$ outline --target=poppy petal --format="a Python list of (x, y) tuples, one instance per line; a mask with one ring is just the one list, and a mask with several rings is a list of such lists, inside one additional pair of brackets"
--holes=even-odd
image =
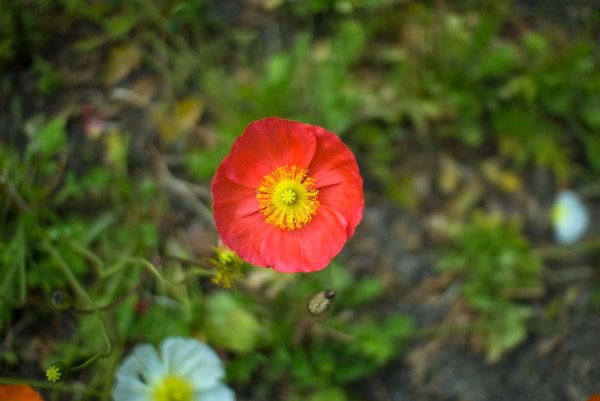
[(0, 396), (2, 396), (1, 400), (20, 401), (43, 401), (43, 400), (38, 392), (28, 385), (18, 384), (8, 384), (6, 385), (0, 385)]
[(161, 345), (161, 359), (165, 364), (168, 371), (177, 376), (183, 378), (194, 384), (194, 389), (198, 391), (206, 391), (218, 386), (224, 375), (224, 370), (221, 362), (214, 350), (207, 345), (193, 338), (172, 337), (165, 340)]
[[(218, 173), (213, 180), (212, 189), (213, 197), (214, 201), (213, 206), (213, 210), (218, 227), (221, 222), (242, 218), (248, 215), (259, 213), (260, 207), (258, 200), (256, 198), (256, 189), (240, 185), (234, 182), (224, 175)], [(219, 213), (219, 217), (215, 216)]]
[(235, 401), (235, 395), (232, 390), (228, 387), (224, 385), (220, 385), (207, 391), (200, 391), (195, 394), (194, 401)]
[(316, 149), (316, 140), (311, 126), (298, 122), (285, 120), (275, 117), (270, 117), (253, 122), (247, 126), (243, 134), (234, 142), (230, 155), (225, 158), (219, 167), (217, 173), (223, 174), (236, 183), (256, 189), (264, 176), (269, 174), (277, 168), (288, 165), (306, 168), (310, 163)]
[(319, 127), (315, 127), (315, 134), (317, 138), (317, 148), (309, 169), (311, 176), (315, 179), (316, 187), (319, 192), (319, 201), (342, 214), (348, 222), (348, 238), (353, 235), (355, 228), (361, 220), (364, 207), (363, 184), (354, 155), (348, 147), (342, 142), (338, 136)]
[(322, 205), (311, 222), (301, 229), (288, 231), (273, 227), (264, 231), (265, 235), (261, 245), (260, 252), (266, 262), (263, 266), (271, 267), (276, 271), (288, 273), (305, 272), (311, 272), (321, 270), (329, 264), (332, 258), (340, 252), (346, 240), (347, 222), (343, 216), (336, 211)]
[(235, 183), (220, 174), (213, 182), (213, 196), (215, 200), (213, 204), (213, 212), (218, 232), (223, 243), (240, 255), (241, 258), (252, 264), (265, 267), (265, 262), (259, 254), (260, 245), (262, 240), (261, 231), (270, 227), (265, 221), (265, 216), (260, 212), (255, 190)]

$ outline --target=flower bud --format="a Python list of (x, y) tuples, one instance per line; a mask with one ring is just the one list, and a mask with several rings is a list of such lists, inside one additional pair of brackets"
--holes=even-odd
[(245, 262), (240, 258), (238, 254), (225, 246), (222, 245), (215, 249), (215, 256), (210, 261), (214, 268), (215, 276), (212, 278), (214, 283), (224, 288), (231, 288), (234, 283), (244, 278), (244, 272), (247, 266)]
[(332, 304), (334, 299), (336, 295), (336, 291), (332, 290), (323, 290), (313, 294), (308, 298), (307, 305), (307, 309), (310, 314), (315, 315), (320, 315), (326, 312)]
[(69, 294), (62, 291), (55, 291), (52, 295), (51, 299), (54, 307), (59, 310), (66, 310), (70, 308), (72, 304), (72, 299), (70, 295)]
[(50, 364), (46, 369), (45, 373), (48, 380), (49, 381), (54, 383), (61, 382), (65, 380), (69, 372), (69, 367), (65, 362), (60, 361)]

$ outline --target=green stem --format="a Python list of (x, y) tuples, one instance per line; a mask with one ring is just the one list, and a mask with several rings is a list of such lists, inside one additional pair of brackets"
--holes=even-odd
[(80, 385), (73, 385), (62, 383), (51, 383), (47, 381), (17, 378), (0, 377), (0, 384), (19, 384), (28, 385), (34, 387), (47, 389), (54, 390), (58, 390), (76, 393), (82, 393), (97, 396), (103, 395), (100, 392), (86, 388)]
[(104, 265), (101, 259), (94, 253), (90, 251), (83, 246), (77, 241), (70, 240), (66, 243), (71, 249), (85, 258), (93, 265), (95, 269), (97, 274), (102, 277), (104, 273)]
[(176, 284), (182, 284), (194, 277), (211, 277), (215, 276), (214, 272), (208, 271), (201, 269), (194, 269), (192, 270), (187, 272), (187, 274), (181, 279), (176, 282)]
[(105, 271), (104, 272), (103, 277), (108, 277), (116, 272), (124, 266), (128, 264), (137, 265), (135, 264), (141, 265), (147, 269), (162, 283), (166, 285), (171, 285), (160, 273), (155, 266), (146, 259), (133, 257), (129, 257), (121, 260), (117, 263)]
[(81, 298), (85, 299), (89, 303), (100, 320), (102, 332), (106, 345), (106, 351), (101, 354), (97, 354), (93, 356), (79, 366), (71, 367), (69, 371), (73, 372), (81, 370), (93, 363), (98, 359), (106, 357), (112, 352), (112, 345), (107, 330), (107, 326), (103, 315), (94, 300), (89, 295), (81, 285), (69, 267), (60, 254), (50, 242), (45, 240), (41, 243), (51, 256), (56, 260), (57, 264), (71, 285)]
[[(23, 224), (21, 220), (19, 222), (15, 237), (9, 246), (9, 252), (15, 253), (15, 262), (11, 264), (10, 268), (4, 278), (4, 280), (0, 286), (0, 300), (6, 301), (8, 303), (15, 306), (24, 304), (26, 297), (26, 285), (25, 262), (25, 239)], [(16, 299), (10, 299), (6, 296), (3, 295), (11, 284), (15, 274), (17, 275), (18, 289)]]

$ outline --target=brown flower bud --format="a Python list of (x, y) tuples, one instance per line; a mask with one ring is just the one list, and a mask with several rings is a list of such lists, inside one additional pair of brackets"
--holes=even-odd
[(323, 290), (313, 294), (308, 298), (307, 305), (307, 309), (310, 314), (315, 315), (320, 315), (326, 312), (332, 304), (334, 299), (336, 295), (336, 291), (332, 290)]

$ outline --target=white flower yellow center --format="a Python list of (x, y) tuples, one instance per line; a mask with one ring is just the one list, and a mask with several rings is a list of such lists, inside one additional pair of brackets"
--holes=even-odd
[(266, 222), (278, 228), (292, 230), (300, 228), (311, 221), (317, 210), (319, 203), (317, 199), (318, 192), (315, 188), (315, 180), (307, 176), (308, 170), (295, 166), (279, 167), (269, 174), (264, 176), (258, 188), (256, 197), (259, 201), (260, 211), (266, 216)]
[(194, 393), (192, 384), (188, 381), (177, 376), (171, 375), (167, 375), (152, 388), (152, 401), (193, 401), (193, 397)]
[(552, 209), (552, 222), (555, 224), (561, 224), (568, 220), (569, 215), (569, 212), (568, 208), (564, 205), (556, 204)]

